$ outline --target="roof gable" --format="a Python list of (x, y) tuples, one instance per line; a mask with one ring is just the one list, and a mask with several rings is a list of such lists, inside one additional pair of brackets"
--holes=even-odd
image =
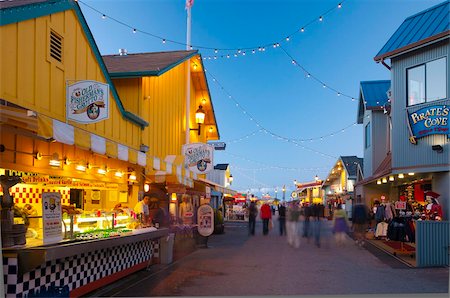
[(375, 81), (364, 81), (360, 82), (360, 93), (358, 111), (358, 120), (357, 118), (359, 124), (363, 123), (364, 111), (367, 110), (380, 110), (384, 108), (389, 101), (388, 94), (389, 89), (391, 84), (390, 80), (379, 80)]
[(152, 76), (158, 76), (173, 68), (197, 54), (198, 50), (194, 50), (190, 51), (177, 51), (163, 52), (141, 53), (121, 55), (104, 55), (103, 59), (110, 74), (113, 78)]
[(400, 26), (374, 58), (377, 61), (384, 59), (428, 42), (432, 42), (438, 40), (443, 37), (450, 35), (450, 1), (448, 0), (440, 4), (434, 6), (407, 18)]
[(110, 90), (113, 95), (114, 100), (122, 116), (129, 121), (140, 126), (142, 128), (148, 126), (148, 122), (147, 122), (138, 116), (128, 111), (126, 111), (118, 95), (114, 85), (109, 75), (89, 27), (77, 2), (73, 0), (51, 0), (47, 1), (33, 0), (26, 0), (22, 1), (16, 1), (1, 3), (0, 8), (0, 25), (6, 25), (40, 17), (69, 10), (73, 10), (87, 39), (106, 81), (110, 86)]
[(341, 159), (344, 166), (345, 167), (349, 177), (356, 177), (358, 172), (358, 165), (362, 170), (363, 166), (363, 158), (359, 158), (356, 156), (341, 156)]

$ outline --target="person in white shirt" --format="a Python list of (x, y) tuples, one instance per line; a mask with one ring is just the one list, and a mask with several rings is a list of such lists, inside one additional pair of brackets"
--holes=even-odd
[(141, 214), (141, 222), (145, 224), (147, 224), (149, 221), (149, 209), (148, 205), (149, 201), (149, 196), (144, 196), (143, 200), (140, 201), (136, 204), (134, 208), (134, 212), (138, 215), (138, 218)]

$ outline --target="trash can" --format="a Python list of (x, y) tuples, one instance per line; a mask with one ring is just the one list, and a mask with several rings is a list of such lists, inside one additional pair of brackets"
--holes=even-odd
[(168, 264), (172, 263), (173, 259), (173, 251), (175, 234), (173, 233), (169, 233), (169, 235), (160, 239), (160, 260), (161, 264)]

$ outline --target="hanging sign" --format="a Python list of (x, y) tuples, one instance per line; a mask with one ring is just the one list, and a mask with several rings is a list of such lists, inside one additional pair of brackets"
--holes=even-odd
[(62, 229), (61, 222), (62, 218), (61, 203), (61, 194), (58, 192), (43, 192), (42, 195), (42, 209), (43, 231), (43, 242), (47, 244), (48, 243), (54, 243), (58, 242), (62, 240)]
[(68, 120), (86, 124), (98, 122), (109, 118), (109, 86), (110, 85), (95, 81), (80, 81), (67, 87), (67, 91), (66, 95), (67, 99), (67, 108), (66, 112)]
[(224, 142), (209, 142), (211, 143), (207, 143), (213, 146), (215, 150), (225, 150), (226, 146), (226, 143)]
[(213, 209), (210, 205), (206, 204), (199, 206), (197, 213), (198, 231), (198, 233), (201, 235), (206, 237), (212, 234), (214, 230), (214, 214)]
[(413, 138), (421, 138), (429, 135), (436, 134), (449, 134), (449, 107), (442, 105), (434, 105), (436, 106), (431, 106), (420, 109), (414, 112), (408, 112), (408, 118), (409, 124), (411, 129), (410, 132)]
[(404, 201), (396, 201), (395, 204), (395, 209), (402, 210), (406, 210), (406, 202)]
[(185, 163), (185, 167), (191, 171), (197, 174), (205, 174), (209, 172), (213, 169), (213, 154), (214, 148), (210, 145), (202, 143), (193, 143), (191, 144), (187, 144), (183, 145), (183, 152)]

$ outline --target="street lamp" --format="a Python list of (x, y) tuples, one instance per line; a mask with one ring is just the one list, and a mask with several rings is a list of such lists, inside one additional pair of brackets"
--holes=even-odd
[(190, 129), (190, 130), (194, 130), (198, 131), (198, 135), (202, 134), (201, 133), (201, 124), (203, 124), (205, 119), (205, 112), (200, 104), (199, 107), (196, 112), (195, 117), (197, 125), (198, 123), (198, 128), (195, 129), (191, 128)]
[(282, 189), (283, 195), (283, 201), (285, 201), (285, 196), (286, 188), (284, 184)]
[(276, 187), (275, 192), (275, 198), (277, 198), (277, 193), (278, 191)]
[(318, 175), (315, 176), (315, 181), (318, 181), (319, 179)]

